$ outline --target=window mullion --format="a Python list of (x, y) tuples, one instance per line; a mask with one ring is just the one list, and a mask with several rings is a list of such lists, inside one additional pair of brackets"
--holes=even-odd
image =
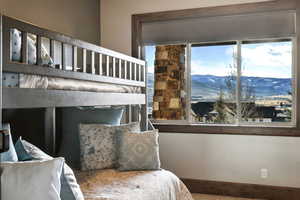
[(241, 41), (237, 41), (237, 49), (236, 56), (235, 60), (237, 68), (236, 81), (236, 99), (237, 113), (237, 117), (236, 121), (237, 125), (240, 125), (242, 120), (241, 108), (241, 68), (242, 64), (241, 51)]
[(186, 119), (188, 123), (192, 123), (191, 116), (191, 82), (191, 45), (189, 42), (186, 46), (186, 62), (185, 60), (186, 66), (186, 71), (185, 75), (186, 83), (186, 117), (187, 117)]

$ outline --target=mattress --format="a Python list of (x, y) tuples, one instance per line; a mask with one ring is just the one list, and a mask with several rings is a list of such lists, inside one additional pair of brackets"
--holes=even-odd
[(25, 88), (38, 89), (61, 90), (82, 91), (99, 92), (122, 93), (141, 93), (141, 89), (140, 87), (121, 85), (112, 84), (89, 81), (70, 79), (54, 77), (35, 75), (26, 74), (8, 73), (3, 73), (3, 88)]
[(111, 169), (106, 170), (84, 171), (75, 171), (76, 177), (86, 200), (193, 200), (192, 196), (184, 184), (180, 180), (179, 178), (172, 173), (166, 170), (148, 171), (137, 171), (121, 172)]

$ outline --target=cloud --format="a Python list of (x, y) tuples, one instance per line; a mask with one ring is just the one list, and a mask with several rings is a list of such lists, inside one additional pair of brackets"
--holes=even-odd
[(243, 74), (249, 76), (277, 77), (286, 78), (290, 78), (292, 69), (292, 45), (289, 43), (280, 43), (282, 44), (274, 43), (269, 43), (267, 44), (263, 44), (255, 45), (251, 44), (247, 45), (243, 45), (242, 50), (242, 60)]
[(191, 62), (191, 74), (212, 75), (219, 76), (223, 76), (228, 75), (230, 71), (229, 64), (227, 63), (216, 63), (210, 64), (202, 62), (200, 59), (193, 59)]
[(250, 45), (246, 45), (242, 48), (242, 52), (243, 62), (248, 65), (252, 64), (256, 66), (273, 67), (290, 67), (292, 63), (291, 49), (291, 45), (285, 44), (281, 45), (263, 44), (265, 45), (254, 46)]

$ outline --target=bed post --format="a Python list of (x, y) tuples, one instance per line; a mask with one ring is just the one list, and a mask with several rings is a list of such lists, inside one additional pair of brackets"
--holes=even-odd
[(2, 70), (3, 60), (2, 53), (3, 55), (2, 49), (3, 43), (2, 38), (3, 32), (2, 19), (2, 15), (0, 12), (0, 129), (2, 129)]
[(47, 153), (54, 156), (56, 152), (56, 113), (56, 108), (54, 107), (47, 107), (49, 108), (45, 108), (44, 115), (46, 117), (44, 117), (45, 137), (44, 142), (45, 140), (45, 146)]
[[(3, 44), (2, 39), (3, 32), (2, 19), (2, 15), (0, 12), (0, 129), (2, 129), (2, 66), (3, 62), (2, 55), (2, 48)], [(1, 187), (0, 188), (0, 200), (2, 195)], [(1, 178), (0, 180), (0, 187), (1, 185)], [(1, 172), (0, 170), (0, 174), (1, 176)]]

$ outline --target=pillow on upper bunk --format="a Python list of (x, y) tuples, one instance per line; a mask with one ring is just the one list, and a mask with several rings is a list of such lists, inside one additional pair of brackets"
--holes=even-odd
[(124, 133), (117, 136), (119, 137), (118, 144), (119, 145), (118, 152), (118, 162), (119, 166), (118, 170), (122, 171), (139, 170), (156, 170), (160, 169), (159, 149), (158, 138), (158, 130), (154, 129), (149, 131), (141, 132), (132, 132)]
[(63, 157), (50, 160), (46, 161), (22, 162), (9, 162), (1, 163), (1, 168), (2, 172), (1, 177), (1, 182), (5, 184), (1, 184), (1, 192), (2, 190), (1, 199), (4, 200), (15, 200), (19, 199), (42, 200), (61, 200), (59, 195), (61, 186), (60, 179), (62, 168), (64, 161)]
[(21, 53), (22, 37), (21, 39), (22, 34), (21, 31), (20, 31), (16, 29), (11, 29), (11, 53), (12, 61), (21, 62)]
[(112, 168), (116, 167), (117, 163), (117, 135), (125, 133), (134, 132), (140, 132), (140, 125), (138, 121), (133, 123), (116, 126), (96, 124), (81, 124), (79, 125), (81, 161), (81, 170), (92, 170), (99, 169)]
[[(61, 182), (61, 187), (60, 196), (62, 200), (84, 200), (84, 198), (80, 188), (78, 184), (77, 183), (75, 176), (72, 169), (65, 163), (64, 164), (60, 180)], [(18, 156), (20, 161), (37, 160), (50, 160), (54, 158), (45, 153), (37, 147), (30, 143), (20, 138), (19, 139), (16, 144), (15, 144)]]
[[(22, 32), (16, 29), (11, 29), (11, 47), (12, 47), (11, 51), (12, 57), (12, 61), (21, 62), (22, 60), (21, 56), (22, 42)], [(37, 63), (37, 53), (36, 42), (36, 38), (37, 37), (32, 34), (28, 34), (27, 38), (28, 46), (28, 64), (32, 64), (33, 65)], [(41, 52), (41, 58), (40, 63), (43, 65), (52, 65), (54, 64), (53, 60), (49, 55), (44, 45), (42, 43)]]
[(80, 167), (80, 147), (78, 126), (80, 123), (89, 124), (99, 124), (120, 125), (124, 109), (123, 107), (116, 107), (114, 108), (64, 108), (62, 111), (62, 141), (60, 149), (59, 155), (65, 157), (66, 161), (74, 168), (79, 169)]
[(4, 130), (8, 131), (9, 137), (9, 150), (7, 152), (1, 153), (0, 154), (0, 163), (3, 162), (17, 162), (18, 160), (17, 154), (12, 140), (10, 125), (8, 124), (3, 124), (2, 126)]
[(28, 44), (28, 64), (32, 64), (33, 65), (37, 64), (37, 52), (36, 43), (36, 39), (32, 34), (28, 34), (27, 40)]

